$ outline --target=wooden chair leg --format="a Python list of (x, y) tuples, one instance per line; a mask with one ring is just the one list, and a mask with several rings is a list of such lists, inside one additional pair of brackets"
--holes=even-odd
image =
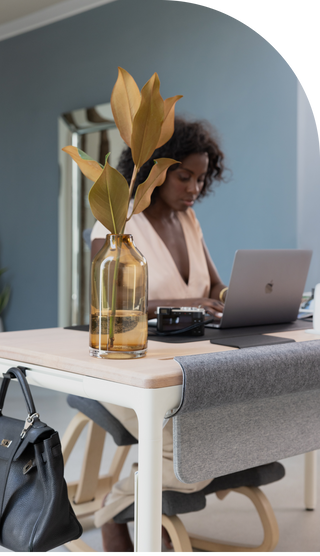
[[(67, 483), (69, 500), (78, 519), (80, 519), (91, 515), (101, 507), (103, 499), (117, 481), (131, 446), (121, 446), (116, 449), (108, 474), (99, 476), (101, 461), (102, 457), (106, 431), (99, 426), (86, 416), (80, 412), (71, 421), (61, 441), (64, 461), (65, 465), (84, 427), (88, 425), (87, 435), (80, 477), (81, 478), (77, 481)], [(65, 545), (68, 550), (74, 552), (95, 552), (80, 538)]]
[(86, 416), (79, 412), (71, 421), (62, 439), (62, 450), (65, 464), (66, 463), (82, 431), (87, 424), (88, 428), (83, 458), (80, 479), (67, 484), (69, 500), (78, 519), (85, 517), (92, 514), (101, 507), (102, 499), (105, 494), (111, 489), (111, 477), (107, 475), (99, 478), (99, 473), (104, 443), (106, 432)]
[(252, 501), (258, 513), (261, 520), (264, 532), (264, 539), (260, 546), (246, 546), (223, 543), (222, 542), (200, 537), (194, 535), (190, 536), (190, 541), (193, 548), (208, 551), (228, 552), (239, 551), (249, 552), (266, 551), (272, 551), (278, 543), (279, 537), (279, 531), (277, 522), (272, 508), (269, 501), (262, 491), (256, 487), (241, 487), (236, 489), (232, 489), (215, 494), (222, 500), (228, 492), (232, 491), (237, 492), (246, 496)]
[(90, 420), (89, 418), (80, 412), (78, 412), (71, 421), (68, 426), (61, 440), (62, 450), (64, 462), (65, 466), (73, 449), (82, 431), (87, 424)]
[(74, 499), (74, 504), (79, 504), (90, 501), (95, 499), (103, 450), (106, 435), (106, 431), (94, 422), (90, 420), (88, 427), (87, 439), (85, 449), (81, 473)]
[(169, 517), (165, 515), (162, 515), (162, 525), (167, 531), (171, 539), (173, 546), (175, 552), (192, 552), (192, 547), (190, 541), (189, 536), (182, 522), (177, 516), (173, 516)]
[(126, 459), (132, 445), (122, 446), (118, 447), (111, 463), (108, 475), (111, 476), (111, 487), (119, 480), (119, 476), (121, 472)]

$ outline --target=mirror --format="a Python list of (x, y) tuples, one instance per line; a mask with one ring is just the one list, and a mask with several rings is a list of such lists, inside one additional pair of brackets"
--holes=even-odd
[(60, 175), (58, 235), (58, 326), (80, 325), (89, 323), (90, 276), (90, 231), (95, 222), (88, 201), (88, 194), (92, 184), (80, 171), (76, 163), (65, 153), (61, 150), (64, 146), (71, 145), (79, 148), (99, 162), (104, 165), (106, 153), (110, 152), (109, 162), (113, 167), (117, 166), (120, 155), (125, 145), (114, 123), (110, 103), (106, 103), (92, 108), (77, 110), (61, 115), (58, 124), (58, 144)]

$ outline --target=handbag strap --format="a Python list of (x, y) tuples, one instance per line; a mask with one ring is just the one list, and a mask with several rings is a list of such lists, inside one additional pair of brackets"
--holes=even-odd
[(11, 379), (17, 378), (23, 393), (26, 402), (29, 415), (32, 415), (36, 413), (36, 411), (33, 399), (28, 382), (22, 368), (16, 367), (12, 367), (3, 375), (3, 379), (0, 391), (0, 415), (1, 415), (6, 395)]

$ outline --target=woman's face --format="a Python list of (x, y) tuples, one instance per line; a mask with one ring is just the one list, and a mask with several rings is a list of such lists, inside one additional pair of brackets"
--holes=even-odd
[(192, 206), (199, 195), (204, 185), (205, 178), (208, 168), (209, 158), (207, 153), (195, 153), (186, 157), (176, 169), (167, 172), (167, 176), (165, 182), (160, 186), (157, 201), (159, 200), (172, 210), (177, 211), (185, 211)]

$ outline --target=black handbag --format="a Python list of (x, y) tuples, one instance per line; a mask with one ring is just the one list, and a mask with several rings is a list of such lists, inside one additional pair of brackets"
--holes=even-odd
[[(64, 467), (60, 441), (58, 433), (41, 421), (35, 407), (28, 383), (23, 368), (11, 368), (4, 374), (0, 392), (0, 540), (0, 544), (10, 550), (20, 552), (28, 551), (41, 552), (50, 550), (80, 537), (82, 533), (82, 528), (75, 515), (68, 499), (67, 488), (64, 478)], [(12, 378), (17, 378), (26, 401), (28, 410), (28, 416), (25, 422), (2, 415), (2, 409), (9, 384)]]

